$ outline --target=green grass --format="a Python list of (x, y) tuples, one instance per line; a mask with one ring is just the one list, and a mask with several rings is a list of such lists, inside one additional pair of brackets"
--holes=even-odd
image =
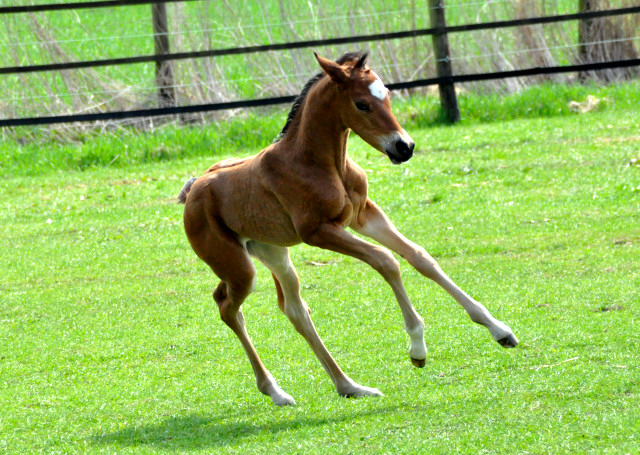
[[(513, 351), (500, 348), (484, 328), (475, 326), (447, 294), (403, 264), (406, 289), (427, 323), (427, 367), (414, 369), (408, 360), (408, 340), (391, 291), (379, 276), (355, 260), (302, 245), (291, 250), (317, 329), (343, 369), (361, 384), (379, 388), (386, 396), (376, 399), (349, 400), (338, 397), (311, 351), (278, 310), (270, 275), (260, 266), (257, 287), (244, 306), (249, 331), (267, 367), (299, 406), (280, 410), (256, 390), (250, 367), (237, 339), (219, 319), (210, 294), (216, 280), (192, 252), (181, 228), (182, 209), (174, 200), (184, 181), (223, 157), (255, 153), (259, 147), (216, 147), (214, 129), (164, 129), (149, 135), (118, 135), (80, 141), (78, 158), (94, 147), (120, 147), (120, 158), (109, 166), (91, 164), (80, 172), (78, 162), (61, 158), (70, 148), (42, 141), (39, 152), (62, 170), (20, 160), (6, 142), (11, 158), (4, 162), (0, 182), (0, 264), (0, 453), (635, 453), (640, 451), (640, 308), (638, 256), (640, 245), (640, 167), (631, 160), (640, 157), (638, 110), (613, 104), (600, 112), (425, 128), (407, 127), (419, 146), (414, 160), (397, 167), (355, 137), (351, 143), (351, 155), (368, 172), (371, 194), (405, 234), (427, 248), (457, 283), (513, 328), (522, 343)], [(162, 142), (173, 152), (176, 145), (201, 147), (193, 156), (140, 159), (147, 142), (151, 151)], [(120, 161), (125, 144), (131, 152), (130, 161)], [(328, 260), (327, 267), (308, 264)]]
[[(543, 84), (530, 87), (517, 93), (507, 94), (494, 92), (485, 94), (463, 93), (457, 97), (462, 119), (464, 123), (502, 121), (520, 118), (565, 116), (575, 114), (570, 108), (570, 102), (575, 101), (583, 104), (590, 94), (602, 102), (595, 109), (602, 110), (610, 109), (627, 110), (635, 110), (640, 103), (640, 82), (634, 81), (615, 85)], [(407, 100), (406, 105), (402, 104), (395, 109), (406, 122), (419, 127), (427, 127), (443, 121), (438, 101), (421, 97), (414, 97)]]
[[(124, 167), (136, 164), (168, 161), (183, 158), (209, 156), (213, 154), (244, 154), (248, 150), (257, 149), (271, 142), (282, 129), (289, 106), (264, 110), (251, 110), (237, 116), (208, 125), (184, 126), (169, 124), (142, 135), (135, 129), (121, 128), (110, 131), (69, 132), (59, 133), (54, 130), (18, 128), (0, 140), (0, 173), (27, 175), (37, 175), (64, 170), (81, 170), (97, 167)], [(585, 102), (590, 94), (601, 100), (596, 110), (631, 110), (640, 104), (640, 82), (634, 82), (607, 86), (550, 84), (533, 87), (511, 95), (463, 93), (458, 97), (463, 124), (468, 125), (522, 118), (576, 115), (569, 110), (570, 101)], [(424, 128), (444, 124), (438, 97), (415, 96), (407, 99), (394, 99), (393, 108), (396, 115), (405, 128)]]

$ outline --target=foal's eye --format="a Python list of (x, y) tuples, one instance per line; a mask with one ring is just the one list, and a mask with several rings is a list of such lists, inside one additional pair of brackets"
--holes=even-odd
[(360, 100), (355, 102), (355, 105), (357, 109), (364, 112), (368, 112), (371, 111), (370, 105), (363, 101), (360, 101)]

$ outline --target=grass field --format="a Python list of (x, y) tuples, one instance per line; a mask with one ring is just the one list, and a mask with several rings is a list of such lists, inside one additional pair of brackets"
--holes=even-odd
[[(249, 331), (267, 367), (299, 406), (280, 410), (256, 390), (251, 369), (237, 339), (219, 319), (210, 294), (216, 280), (189, 248), (181, 226), (182, 209), (174, 200), (184, 181), (223, 157), (255, 153), (258, 149), (207, 140), (216, 128), (187, 127), (143, 135), (90, 136), (77, 146), (81, 156), (95, 140), (103, 148), (137, 149), (149, 141), (165, 154), (120, 161), (53, 167), (19, 158), (5, 160), (0, 185), (0, 264), (0, 453), (637, 453), (640, 449), (640, 267), (640, 118), (632, 102), (598, 112), (562, 117), (524, 118), (428, 128), (408, 127), (419, 148), (414, 160), (398, 168), (357, 139), (352, 140), (351, 155), (368, 172), (371, 194), (405, 234), (427, 248), (458, 284), (514, 329), (522, 344), (506, 351), (493, 342), (485, 329), (473, 325), (450, 297), (403, 264), (407, 291), (427, 324), (426, 339), (429, 350), (425, 369), (413, 369), (407, 355), (408, 341), (392, 294), (381, 278), (356, 260), (301, 245), (291, 251), (320, 335), (345, 371), (359, 383), (381, 389), (384, 398), (353, 400), (339, 398), (313, 354), (278, 310), (269, 274), (260, 266), (257, 287), (244, 306)], [(39, 143), (41, 155), (61, 159), (65, 149), (46, 141)], [(177, 158), (170, 153), (177, 146), (200, 149)], [(6, 156), (22, 153), (2, 143)]]
[[(60, 132), (56, 129), (17, 128), (3, 133), (0, 140), (0, 174), (17, 175), (37, 175), (64, 170), (83, 170), (95, 167), (126, 167), (135, 164), (169, 161), (180, 158), (207, 157), (214, 153), (259, 149), (273, 140), (283, 126), (289, 106), (261, 110), (249, 110), (210, 124), (185, 128), (170, 123), (144, 134), (134, 128), (88, 129), (71, 127)], [(463, 121), (467, 124), (492, 122), (535, 117), (552, 117), (573, 115), (569, 107), (572, 101), (585, 104), (591, 95), (598, 100), (597, 111), (618, 110), (626, 111), (633, 110), (640, 104), (640, 81), (605, 86), (574, 84), (543, 84), (511, 95), (497, 94), (481, 95), (463, 92), (458, 98)], [(404, 99), (393, 93), (394, 111), (405, 128), (418, 129), (442, 125), (443, 121), (438, 96), (416, 96)]]

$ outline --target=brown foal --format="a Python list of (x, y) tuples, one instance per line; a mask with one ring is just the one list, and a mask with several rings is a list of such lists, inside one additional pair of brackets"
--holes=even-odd
[[(185, 203), (184, 220), (186, 233), (193, 249), (221, 280), (213, 294), (223, 320), (237, 335), (251, 362), (259, 390), (270, 397), (276, 405), (294, 405), (294, 399), (282, 390), (262, 363), (246, 331), (241, 305), (254, 288), (255, 270), (250, 257), (255, 257), (272, 271), (279, 306), (299, 333), (305, 338), (342, 396), (353, 397), (382, 395), (379, 390), (358, 385), (342, 371), (319, 337), (310, 316), (309, 308), (300, 295), (298, 275), (289, 257), (288, 247), (302, 242), (357, 258), (373, 267), (390, 285), (399, 304), (410, 341), (409, 355), (414, 365), (424, 367), (427, 350), (424, 341), (424, 323), (410, 302), (401, 280), (399, 264), (388, 248), (405, 259), (422, 274), (437, 283), (462, 305), (473, 321), (487, 327), (495, 340), (505, 347), (514, 347), (518, 341), (509, 327), (492, 316), (486, 308), (463, 292), (443, 271), (426, 251), (403, 236), (379, 207), (367, 197), (366, 173), (347, 156), (347, 141), (350, 129), (396, 164), (407, 161), (413, 154), (414, 142), (398, 123), (391, 111), (389, 92), (374, 72), (365, 65), (366, 54), (348, 53), (336, 62), (315, 55), (323, 71), (309, 81), (296, 101), (279, 139), (257, 155), (249, 158), (225, 160), (213, 166), (201, 178), (189, 180), (178, 199)], [(371, 244), (345, 231), (347, 227), (380, 243), (383, 247)]]

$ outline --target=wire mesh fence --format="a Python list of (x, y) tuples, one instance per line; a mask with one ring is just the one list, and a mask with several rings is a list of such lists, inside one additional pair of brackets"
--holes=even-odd
[[(341, 0), (298, 2), (271, 0), (265, 2), (186, 0), (167, 3), (168, 28), (163, 34), (170, 44), (173, 79), (163, 87), (172, 89), (177, 107), (231, 103), (230, 108), (242, 100), (271, 99), (284, 103), (318, 70), (310, 48), (333, 59), (354, 48), (371, 50), (371, 64), (389, 86), (407, 87), (406, 82), (433, 80), (436, 62), (432, 52), (428, 4), (423, 1), (371, 1)], [(8, 125), (10, 119), (44, 118), (128, 111), (149, 111), (161, 107), (155, 68), (158, 58), (154, 48), (155, 33), (151, 17), (151, 1), (129, 2), (105, 2), (102, 8), (88, 8), (89, 1), (74, 9), (56, 9), (70, 6), (64, 2), (29, 2), (32, 10), (9, 14), (0, 2), (0, 125)], [(583, 21), (541, 22), (497, 28), (472, 28), (488, 24), (576, 14), (578, 0), (552, 2), (527, 0), (459, 0), (446, 5), (452, 68), (455, 75), (504, 73), (530, 68), (545, 68), (596, 62), (634, 61), (640, 54), (640, 9), (632, 0), (600, 1), (598, 10), (627, 9), (625, 14), (591, 18), (586, 42), (579, 29)], [(542, 81), (567, 82), (577, 79), (577, 73), (550, 72), (533, 76), (469, 79), (464, 88), (479, 91), (515, 91)], [(614, 81), (637, 76), (637, 65), (591, 72), (588, 77)], [(257, 47), (267, 48), (259, 53), (218, 53), (225, 50)], [(369, 40), (365, 38), (404, 32), (406, 36)], [(212, 109), (191, 112), (191, 118), (209, 116)], [(86, 68), (62, 69), (77, 63), (87, 62)], [(412, 91), (427, 90), (416, 85)], [(96, 65), (97, 60), (113, 64)], [(341, 37), (345, 42), (331, 43)], [(181, 54), (190, 58), (172, 58)], [(350, 42), (349, 37), (363, 38)], [(126, 64), (112, 63), (124, 59)]]

